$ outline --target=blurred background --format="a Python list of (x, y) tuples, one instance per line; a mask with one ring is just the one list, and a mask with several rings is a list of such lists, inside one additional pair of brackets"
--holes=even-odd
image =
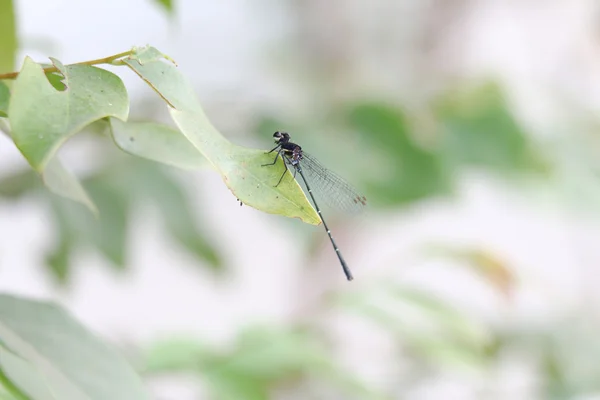
[[(356, 278), (347, 283), (323, 229), (240, 206), (214, 171), (181, 171), (120, 153), (107, 137), (92, 131), (75, 137), (60, 151), (66, 165), (76, 170), (103, 215), (99, 222), (77, 205), (50, 194), (40, 184), (10, 140), (0, 135), (0, 290), (59, 301), (89, 328), (119, 347), (141, 373), (157, 399), (600, 399), (600, 245), (600, 173), (598, 129), (600, 125), (600, 4), (592, 0), (508, 0), (504, 2), (424, 0), (233, 0), (214, 2), (136, 0), (92, 2), (17, 0), (18, 67), (26, 54), (43, 63), (49, 55), (68, 63), (98, 58), (150, 43), (173, 58), (192, 82), (210, 120), (227, 138), (241, 145), (269, 150), (274, 130), (287, 130), (299, 144), (366, 194), (370, 207), (358, 216), (324, 209), (332, 231)], [(163, 101), (128, 69), (110, 68), (124, 80), (131, 98), (131, 119), (171, 122)]]

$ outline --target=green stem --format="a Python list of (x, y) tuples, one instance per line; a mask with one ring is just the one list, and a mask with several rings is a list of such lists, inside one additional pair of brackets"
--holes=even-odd
[[(125, 52), (120, 53), (110, 56), (93, 60), (79, 62), (71, 65), (89, 65), (108, 64), (112, 63), (117, 60), (130, 55), (133, 53), (133, 49)], [(0, 74), (0, 80), (16, 79), (20, 72), (11, 72), (7, 73)], [(44, 68), (45, 73), (57, 72), (58, 70), (55, 66)]]

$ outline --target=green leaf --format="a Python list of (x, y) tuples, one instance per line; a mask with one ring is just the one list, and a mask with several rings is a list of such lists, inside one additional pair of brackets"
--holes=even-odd
[(442, 145), (445, 156), (449, 162), (455, 165), (461, 165), (487, 167), (501, 171), (518, 171), (540, 166), (540, 160), (536, 160), (536, 156), (526, 134), (510, 111), (499, 87), (493, 84), (487, 84), (480, 87), (464, 89), (450, 92), (441, 98), (436, 106), (436, 113), (439, 117), (442, 130)]
[(112, 136), (117, 146), (127, 153), (183, 169), (197, 169), (211, 166), (196, 148), (183, 136), (179, 130), (161, 124), (150, 122), (123, 122), (117, 119), (111, 118), (110, 123)]
[(441, 158), (435, 153), (422, 147), (412, 138), (409, 125), (406, 117), (401, 110), (384, 104), (374, 103), (364, 103), (351, 108), (347, 116), (347, 120), (352, 127), (361, 134), (365, 147), (373, 149), (365, 155), (375, 154), (375, 158), (362, 161), (369, 163), (375, 172), (367, 184), (368, 191), (382, 203), (388, 205), (408, 203), (445, 193), (450, 189), (450, 174), (445, 170)]
[(221, 175), (225, 183), (239, 200), (245, 204), (266, 212), (300, 219), (306, 223), (319, 224), (320, 220), (298, 183), (292, 179), (286, 179), (276, 188), (275, 186), (285, 168), (281, 159), (274, 167), (261, 167), (261, 165), (270, 163), (273, 159), (273, 155), (266, 155), (264, 150), (255, 150), (235, 145), (223, 137), (210, 122), (204, 113), (191, 86), (173, 64), (162, 61), (160, 52), (152, 47), (138, 50), (139, 54), (123, 61), (141, 77), (169, 104), (172, 118), (185, 136)]
[[(0, 295), (0, 340), (8, 350), (32, 366), (31, 373), (40, 375), (53, 394), (52, 399), (71, 400), (80, 399), (97, 400), (125, 400), (150, 399), (140, 379), (129, 365), (113, 350), (102, 343), (56, 304), (23, 299), (6, 295)], [(0, 361), (0, 368), (8, 375), (22, 373), (23, 364), (17, 367), (2, 357)], [(36, 390), (34, 386), (36, 379), (21, 381), (23, 391), (28, 392)]]
[(98, 209), (78, 180), (72, 173), (65, 168), (57, 157), (53, 157), (47, 164), (46, 167), (42, 173), (43, 182), (53, 193), (80, 203), (87, 207), (96, 216), (98, 216)]
[(12, 136), (17, 146), (34, 169), (41, 172), (60, 146), (70, 137), (94, 121), (109, 116), (126, 120), (128, 115), (128, 96), (122, 81), (115, 75), (103, 69), (84, 65), (63, 66), (58, 60), (50, 59), (64, 77), (65, 91), (58, 91), (49, 82), (41, 66), (27, 57), (20, 73), (14, 85), (8, 113), (12, 131)]
[(46, 262), (61, 283), (66, 282), (71, 268), (71, 254), (78, 245), (90, 246), (98, 251), (120, 269), (124, 268), (126, 263), (127, 241), (127, 233), (129, 222), (129, 196), (120, 187), (112, 185), (112, 176), (101, 174), (86, 181), (86, 186), (94, 196), (98, 205), (100, 218), (95, 218), (80, 207), (75, 207), (61, 198), (55, 197), (51, 198), (53, 217), (57, 227), (57, 232), (54, 247), (46, 256)]
[(195, 216), (183, 190), (178, 183), (155, 164), (146, 163), (145, 168), (139, 168), (136, 175), (137, 185), (136, 195), (155, 202), (159, 208), (168, 230), (178, 241), (192, 253), (205, 261), (215, 269), (219, 269), (223, 266), (221, 258), (211, 240), (199, 230), (195, 222)]
[(78, 221), (82, 224), (79, 230), (88, 234), (87, 241), (94, 246), (115, 265), (121, 268), (125, 266), (126, 261), (127, 239), (127, 231), (129, 223), (129, 199), (127, 194), (116, 188), (111, 185), (110, 179), (93, 179), (86, 182), (86, 186), (96, 201), (100, 211), (100, 218), (96, 220), (92, 220), (89, 215), (81, 215)]
[(15, 199), (23, 196), (34, 190), (42, 187), (39, 175), (34, 172), (29, 168), (17, 171), (0, 179), (0, 196), (9, 199)]
[(13, 0), (0, 0), (0, 73), (12, 72), (14, 68), (14, 64), (17, 50), (17, 44), (16, 21)]
[(0, 81), (0, 117), (6, 117), (8, 112), (9, 103), (10, 95), (10, 91), (7, 85), (2, 81)]

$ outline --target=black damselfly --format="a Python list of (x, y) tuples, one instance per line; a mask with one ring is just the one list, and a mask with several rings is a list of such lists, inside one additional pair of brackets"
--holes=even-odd
[(277, 146), (267, 153), (278, 152), (272, 164), (264, 164), (263, 166), (275, 165), (279, 157), (283, 158), (285, 169), (276, 186), (280, 184), (288, 170), (288, 164), (294, 168), (294, 179), (299, 172), (336, 253), (341, 264), (346, 277), (349, 281), (353, 279), (352, 274), (341, 254), (322, 215), (305, 174), (309, 176), (310, 182), (330, 205), (346, 211), (360, 211), (366, 204), (366, 198), (358, 193), (345, 181), (319, 163), (315, 158), (304, 152), (300, 146), (290, 141), (289, 133), (276, 131), (273, 135)]

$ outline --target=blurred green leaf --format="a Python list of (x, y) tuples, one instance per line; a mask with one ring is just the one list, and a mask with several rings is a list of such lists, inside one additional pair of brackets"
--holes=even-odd
[(40, 177), (35, 172), (30, 169), (20, 170), (0, 178), (0, 197), (11, 199), (17, 199), (27, 194), (33, 190), (42, 187)]
[(61, 283), (67, 282), (71, 268), (70, 264), (72, 252), (81, 246), (88, 246), (97, 250), (114, 265), (122, 269), (126, 266), (127, 238), (129, 219), (129, 195), (113, 184), (112, 177), (104, 173), (100, 173), (86, 180), (85, 185), (97, 202), (100, 217), (96, 218), (84, 209), (57, 197), (51, 197), (52, 215), (57, 228), (54, 247), (46, 254), (46, 262)]
[(13, 0), (0, 0), (0, 73), (11, 72), (14, 70), (14, 66), (18, 44), (16, 28), (16, 21)]
[(204, 113), (189, 82), (179, 72), (173, 64), (163, 62), (161, 53), (150, 47), (139, 49), (137, 53), (124, 61), (127, 65), (151, 86), (170, 106), (171, 116), (183, 134), (214, 167), (221, 175), (225, 183), (239, 200), (245, 204), (266, 212), (300, 219), (305, 222), (316, 225), (320, 223), (320, 219), (298, 184), (295, 180), (285, 180), (279, 187), (275, 186), (284, 167), (281, 160), (276, 167), (268, 168), (260, 166), (272, 162), (273, 156), (265, 154), (265, 150), (256, 150), (235, 145), (223, 137), (210, 122)]
[(100, 214), (100, 218), (94, 221), (89, 215), (82, 215), (81, 221), (88, 227), (92, 226), (92, 229), (88, 229), (89, 235), (88, 241), (100, 250), (101, 253), (106, 257), (115, 265), (122, 268), (125, 268), (127, 245), (127, 235), (129, 220), (129, 196), (117, 188), (113, 187), (110, 179), (100, 176), (86, 181), (86, 187), (94, 198), (98, 206)]
[(155, 203), (160, 209), (162, 218), (172, 236), (191, 253), (203, 260), (216, 269), (220, 269), (222, 265), (222, 260), (213, 243), (197, 226), (194, 214), (182, 187), (161, 168), (151, 163), (143, 163), (143, 167), (137, 169), (136, 180), (136, 195), (140, 202), (144, 198)]
[(77, 202), (87, 207), (92, 212), (94, 216), (98, 216), (98, 209), (75, 175), (73, 174), (64, 167), (58, 157), (55, 156), (48, 161), (45, 168), (42, 173), (42, 179), (47, 188), (58, 195)]
[(127, 92), (120, 78), (108, 71), (95, 67), (83, 65), (64, 66), (57, 60), (51, 59), (63, 76), (67, 91), (57, 91), (49, 82), (41, 66), (27, 57), (22, 69), (14, 84), (8, 113), (14, 142), (34, 169), (41, 172), (60, 146), (70, 137), (94, 121), (108, 116), (112, 116), (123, 120), (127, 119), (129, 106)]
[(403, 204), (445, 193), (450, 189), (450, 179), (439, 156), (431, 151), (423, 148), (415, 142), (411, 136), (405, 115), (401, 110), (381, 103), (363, 103), (350, 108), (346, 117), (348, 122), (353, 129), (360, 133), (366, 148), (372, 149), (372, 154), (365, 154), (372, 166), (381, 166), (371, 179), (366, 183), (369, 194), (384, 205)]
[(10, 91), (7, 85), (2, 81), (0, 81), (0, 117), (6, 117), (8, 112), (9, 103), (10, 97)]
[(174, 11), (174, 5), (172, 0), (154, 0), (154, 2), (158, 4), (166, 11), (171, 15)]
[(54, 245), (46, 256), (47, 263), (60, 282), (67, 282), (70, 270), (71, 254), (79, 248), (92, 248), (97, 250), (115, 266), (125, 269), (127, 262), (129, 223), (133, 205), (137, 208), (143, 204), (152, 203), (157, 206), (169, 234), (190, 252), (215, 270), (222, 270), (223, 266), (221, 255), (203, 226), (196, 223), (196, 218), (187, 196), (180, 183), (168, 174), (161, 165), (135, 158), (124, 156), (118, 161), (114, 161), (84, 180), (84, 185), (96, 201), (100, 215), (96, 218), (84, 209), (59, 197), (51, 196), (52, 216), (57, 228)]
[[(0, 340), (4, 348), (17, 357), (6, 358), (7, 352), (2, 352), (0, 358), (0, 368), (26, 393), (38, 393), (43, 388), (38, 385), (43, 380), (52, 395), (51, 399), (95, 399), (132, 400), (149, 398), (138, 377), (130, 366), (113, 350), (102, 343), (86, 330), (61, 308), (55, 304), (23, 299), (6, 295), (0, 295)], [(24, 373), (30, 364), (32, 368), (29, 375)]]
[(54, 219), (57, 226), (57, 231), (55, 235), (55, 239), (56, 243), (53, 248), (48, 251), (45, 257), (46, 264), (50, 269), (55, 278), (61, 283), (67, 283), (71, 269), (71, 254), (74, 250), (76, 245), (76, 241), (74, 237), (76, 233), (72, 229), (66, 216), (61, 212), (54, 210)]
[(509, 109), (500, 88), (492, 83), (472, 89), (463, 89), (456, 91), (451, 91), (443, 96), (435, 106), (435, 113), (442, 131), (442, 148), (447, 161), (453, 165), (461, 165), (486, 167), (502, 171), (519, 171), (529, 169), (539, 164), (527, 135), (519, 125)]

